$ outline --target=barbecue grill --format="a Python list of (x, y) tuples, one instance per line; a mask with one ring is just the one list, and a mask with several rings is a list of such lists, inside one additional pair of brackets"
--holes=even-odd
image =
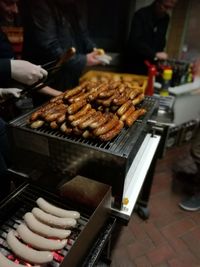
[(7, 233), (11, 230), (15, 229), (23, 220), (23, 215), (27, 212), (31, 211), (36, 205), (36, 199), (39, 197), (43, 197), (56, 206), (67, 209), (75, 209), (80, 211), (81, 216), (78, 220), (77, 226), (73, 229), (66, 246), (61, 250), (53, 252), (53, 261), (45, 265), (45, 267), (63, 267), (68, 266), (72, 267), (83, 266), (94, 266), (107, 241), (108, 237), (110, 236), (115, 223), (115, 218), (109, 217), (109, 213), (111, 196), (110, 188), (105, 185), (105, 193), (103, 196), (101, 201), (96, 209), (90, 209), (83, 207), (77, 207), (66, 199), (64, 199), (50, 192), (33, 185), (28, 184), (24, 184), (16, 191), (0, 204), (0, 251), (5, 256), (16, 263), (19, 263), (29, 267), (34, 266), (29, 263), (22, 260), (14, 255), (7, 244), (6, 239)]
[[(158, 104), (157, 100), (151, 97), (146, 97), (139, 107), (147, 109), (147, 113), (137, 121), (129, 128), (124, 128), (118, 136), (112, 140), (104, 143), (94, 139), (86, 139), (71, 135), (67, 136), (58, 131), (43, 127), (39, 129), (30, 129), (26, 124), (31, 113), (26, 114), (16, 119), (9, 124), (10, 131), (13, 142), (12, 146), (15, 164), (15, 168), (24, 172), (28, 172), (30, 177), (37, 183), (41, 183), (46, 182), (47, 189), (51, 184), (54, 188), (63, 180), (70, 180), (76, 175), (81, 175), (101, 182), (112, 186), (112, 191), (113, 201), (112, 206), (120, 210), (122, 208), (125, 185), (128, 186), (127, 179), (128, 174), (138, 151), (152, 128), (152, 126), (149, 122), (158, 108)], [(150, 134), (148, 138), (153, 139)], [(160, 142), (158, 137), (157, 145)], [(156, 149), (151, 153), (155, 154)], [(150, 155), (152, 160), (153, 155)]]

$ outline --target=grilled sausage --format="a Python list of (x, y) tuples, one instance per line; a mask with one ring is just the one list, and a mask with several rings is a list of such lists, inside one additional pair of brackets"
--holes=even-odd
[(32, 113), (30, 117), (30, 121), (34, 121), (38, 119), (40, 116), (43, 117), (45, 112), (48, 112), (58, 105), (58, 104), (54, 102), (55, 103), (49, 103), (39, 109), (33, 113)]
[(38, 110), (33, 113), (31, 115), (29, 119), (30, 122), (33, 122), (39, 119), (42, 113), (42, 110)]
[(79, 128), (82, 129), (84, 129), (88, 127), (89, 125), (90, 127), (90, 124), (98, 120), (102, 115), (102, 113), (98, 111), (99, 112), (95, 112), (97, 113), (95, 114), (85, 121), (79, 124)]
[(96, 113), (96, 110), (94, 109), (89, 110), (91, 111), (87, 111), (89, 112), (85, 114), (76, 120), (72, 121), (71, 124), (74, 128), (75, 127), (82, 123), (88, 119)]
[(135, 107), (133, 105), (129, 107), (129, 108), (120, 118), (121, 121), (124, 121), (131, 115), (129, 114), (133, 114), (131, 113), (135, 111)]
[(60, 124), (64, 122), (66, 118), (66, 114), (62, 114), (57, 118), (56, 122), (59, 124)]
[(104, 84), (101, 84), (92, 90), (92, 91), (88, 98), (89, 98), (90, 101), (92, 101), (96, 99), (99, 95), (100, 94), (105, 91), (108, 90), (108, 84), (106, 83), (102, 83)]
[(68, 228), (75, 227), (77, 222), (76, 221), (75, 219), (71, 218), (63, 218), (57, 217), (48, 213), (47, 213), (42, 210), (38, 208), (33, 208), (32, 211), (33, 215), (40, 221), (48, 225), (60, 228)]
[(67, 210), (59, 208), (51, 204), (44, 199), (42, 198), (38, 198), (36, 201), (37, 205), (44, 211), (53, 215), (63, 218), (72, 218), (76, 219), (80, 218), (80, 213), (76, 211)]
[(120, 93), (124, 92), (125, 90), (125, 85), (124, 84), (120, 84), (117, 89)]
[(37, 120), (33, 122), (30, 124), (31, 129), (32, 128), (33, 129), (37, 129), (43, 126), (45, 122), (42, 120)]
[(88, 112), (91, 108), (91, 106), (92, 105), (88, 104), (84, 106), (81, 110), (76, 113), (72, 115), (69, 115), (68, 117), (69, 121), (72, 121), (77, 119)]
[(142, 93), (142, 90), (138, 88), (134, 90), (132, 90), (129, 94), (129, 98), (132, 100), (138, 95)]
[(58, 129), (59, 126), (58, 125), (56, 121), (52, 121), (50, 124), (51, 129)]
[(146, 112), (146, 110), (144, 109), (139, 109), (137, 110), (132, 112), (126, 119), (126, 125), (130, 127), (134, 122), (135, 121), (141, 116), (145, 114)]
[(110, 121), (109, 121), (98, 128), (93, 131), (95, 132), (93, 132), (95, 136), (103, 135), (104, 134), (109, 131), (117, 125), (119, 120), (118, 120), (117, 116), (113, 116)]
[(118, 121), (118, 124), (112, 129), (106, 133), (102, 135), (99, 136), (100, 140), (104, 141), (108, 141), (111, 140), (119, 134), (122, 129), (124, 125), (124, 123), (122, 121)]
[(67, 109), (68, 114), (74, 114), (75, 113), (84, 106), (86, 105), (86, 100), (81, 100), (83, 101), (79, 101), (75, 103), (72, 103)]
[(51, 262), (53, 259), (53, 255), (48, 251), (40, 251), (33, 249), (22, 243), (16, 238), (17, 233), (13, 231), (10, 231), (7, 235), (7, 242), (12, 251), (19, 257), (24, 260), (29, 262), (39, 264), (43, 264), (49, 262)]
[[(25, 267), (25, 265), (22, 265), (18, 263), (16, 263), (10, 260), (6, 257), (0, 252), (0, 259), (1, 267)], [(31, 267), (40, 267), (38, 264), (37, 266), (35, 265)]]
[(79, 94), (72, 97), (68, 100), (70, 103), (75, 103), (73, 102), (81, 101), (88, 98), (88, 97), (90, 93), (88, 92), (83, 92), (79, 93)]
[(57, 250), (61, 249), (65, 247), (67, 243), (67, 239), (60, 240), (56, 240), (45, 238), (33, 232), (24, 224), (20, 224), (17, 228), (17, 232), (22, 240), (29, 245), (30, 245), (34, 248), (38, 249), (39, 250)]
[(111, 96), (115, 93), (115, 89), (111, 89), (113, 90), (108, 90), (104, 91), (99, 94), (99, 98), (107, 98)]
[(25, 222), (27, 225), (32, 231), (45, 237), (55, 238), (64, 239), (70, 235), (71, 233), (71, 231), (69, 230), (59, 229), (57, 228), (53, 228), (45, 224), (44, 224), (37, 220), (31, 212), (29, 212), (25, 214), (24, 217)]
[(92, 133), (87, 130), (85, 131), (84, 131), (82, 135), (84, 139), (85, 138), (89, 138), (92, 137)]
[(116, 105), (122, 105), (126, 102), (128, 101), (128, 97), (123, 95), (118, 97), (114, 99), (113, 98), (113, 103)]
[(62, 93), (58, 95), (59, 96), (54, 97), (51, 99), (50, 100), (51, 103), (58, 102), (58, 101), (63, 99), (65, 93)]
[(72, 130), (74, 134), (78, 136), (82, 135), (83, 131), (77, 127), (74, 127)]
[(83, 84), (80, 85), (82, 86), (78, 86), (73, 89), (67, 91), (64, 95), (64, 99), (68, 99), (73, 96), (78, 94), (83, 91), (83, 89), (85, 85)]
[(119, 81), (112, 81), (109, 85), (110, 90), (111, 89), (115, 89), (121, 85), (121, 82)]
[(139, 104), (144, 98), (145, 97), (143, 93), (142, 93), (137, 96), (138, 97), (132, 100), (133, 105)]
[(109, 116), (105, 115), (103, 115), (102, 112), (100, 118), (89, 125), (89, 128), (94, 129), (95, 129), (101, 126), (107, 122), (109, 118)]
[(68, 134), (70, 134), (72, 132), (72, 128), (68, 127), (66, 123), (65, 122), (61, 125), (60, 129), (63, 133)]
[(56, 120), (62, 115), (64, 115), (60, 112), (55, 112), (57, 113), (49, 114), (45, 117), (45, 121), (47, 122), (51, 122)]
[(129, 108), (132, 104), (133, 103), (129, 100), (123, 104), (117, 111), (117, 114), (120, 116), (122, 116)]
[(119, 95), (118, 92), (116, 92), (107, 99), (102, 101), (102, 105), (106, 107), (110, 107), (110, 106), (114, 99), (116, 99), (118, 96)]

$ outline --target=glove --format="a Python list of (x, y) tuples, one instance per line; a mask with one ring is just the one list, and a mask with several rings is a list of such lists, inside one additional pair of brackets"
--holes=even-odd
[(112, 59), (112, 57), (108, 55), (104, 54), (105, 55), (97, 55), (96, 58), (98, 60), (104, 65), (109, 65)]
[(40, 80), (41, 79), (45, 78), (47, 75), (47, 71), (42, 68), (41, 66), (35, 65), (27, 61), (21, 60), (11, 60), (11, 77), (15, 80), (22, 83), (27, 85), (31, 85)]
[(0, 88), (0, 97), (3, 97), (8, 95), (12, 95), (17, 98), (21, 97), (20, 96), (20, 92), (21, 94), (22, 89), (14, 88)]

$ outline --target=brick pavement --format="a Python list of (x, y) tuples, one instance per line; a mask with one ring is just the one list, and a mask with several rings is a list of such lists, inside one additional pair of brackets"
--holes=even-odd
[(171, 148), (167, 151), (163, 159), (159, 160), (157, 164), (149, 203), (150, 217), (147, 221), (140, 219), (136, 213), (133, 214), (128, 226), (118, 227), (118, 229), (115, 236), (116, 240), (113, 240), (112, 259), (111, 267), (196, 267), (200, 267), (200, 212), (185, 212), (178, 207), (179, 202), (183, 196), (183, 192), (180, 190), (176, 190), (172, 187), (173, 181), (171, 168), (174, 163), (185, 155), (187, 155), (189, 150), (189, 145), (187, 144), (180, 147)]

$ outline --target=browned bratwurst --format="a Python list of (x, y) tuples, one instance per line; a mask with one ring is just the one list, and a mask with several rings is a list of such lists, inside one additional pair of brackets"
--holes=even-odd
[(102, 135), (109, 131), (117, 125), (119, 120), (117, 116), (113, 116), (110, 120), (98, 128), (93, 131), (94, 135), (97, 136)]
[(125, 122), (127, 126), (128, 126), (130, 127), (138, 118), (146, 113), (146, 110), (144, 109), (139, 109), (135, 111), (134, 111), (127, 117)]
[(88, 112), (88, 111), (92, 109), (91, 105), (89, 104), (85, 104), (87, 105), (83, 106), (81, 110), (80, 110), (76, 113), (72, 115), (69, 115), (68, 117), (69, 121), (72, 121), (77, 119)]
[(70, 114), (70, 115), (75, 113), (85, 105), (86, 105), (87, 101), (86, 103), (86, 100), (81, 100), (83, 101), (79, 101), (71, 104), (67, 109), (68, 114)]
[(124, 125), (125, 124), (121, 121), (118, 121), (117, 125), (109, 131), (108, 132), (104, 134), (99, 136), (100, 140), (104, 141), (108, 141), (112, 139), (119, 134), (122, 129)]

